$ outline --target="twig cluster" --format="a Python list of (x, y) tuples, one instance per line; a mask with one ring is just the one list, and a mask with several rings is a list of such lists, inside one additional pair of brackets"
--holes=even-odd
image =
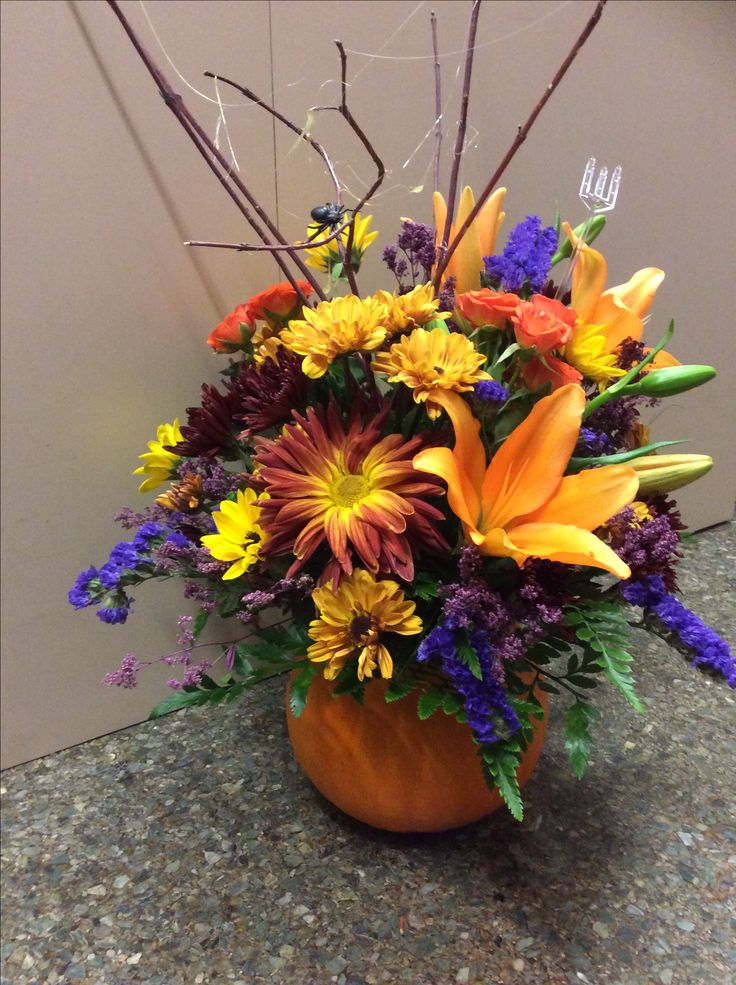
[[(334, 41), (339, 53), (341, 68), (339, 105), (313, 106), (309, 112), (338, 112), (357, 136), (376, 167), (376, 178), (352, 211), (352, 217), (318, 240), (304, 243), (290, 243), (208, 136), (142, 43), (115, 0), (107, 1), (121, 23), (135, 49), (159, 88), (160, 94), (234, 203), (260, 240), (261, 244), (233, 243), (193, 240), (185, 245), (246, 251), (268, 251), (304, 304), (307, 300), (298, 286), (297, 275), (301, 275), (310, 285), (319, 300), (325, 300), (325, 294), (313, 273), (301, 258), (300, 251), (335, 242), (352, 292), (357, 295), (358, 288), (352, 261), (356, 214), (369, 202), (384, 180), (384, 163), (348, 107), (347, 55), (341, 40)], [(481, 0), (473, 0), (469, 24), (460, 111), (452, 161), (444, 230), (439, 230), (438, 255), (433, 282), (438, 291), (444, 273), (462, 238), (490, 196), (542, 110), (599, 20), (607, 0), (597, 0), (595, 11), (526, 121), (518, 130), (514, 140), (478, 198), (473, 209), (450, 239), (468, 116), (473, 61)], [(205, 76), (228, 85), (259, 106), (308, 143), (324, 162), (333, 183), (336, 205), (341, 204), (341, 186), (331, 160), (323, 146), (308, 133), (246, 87), (221, 75), (207, 71)], [(439, 185), (442, 124), (441, 88), (436, 15), (432, 10), (431, 21), (435, 76), (435, 138), (434, 179), (435, 191)], [(345, 230), (349, 232), (343, 248), (342, 234)]]

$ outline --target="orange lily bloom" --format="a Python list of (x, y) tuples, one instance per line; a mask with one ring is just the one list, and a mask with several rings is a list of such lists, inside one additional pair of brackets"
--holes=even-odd
[[(497, 188), (488, 199), (467, 231), (444, 272), (444, 278), (455, 277), (455, 293), (460, 294), (468, 291), (480, 289), (480, 274), (483, 267), (483, 257), (494, 254), (496, 234), (506, 214), (500, 211), (507, 188)], [(470, 186), (466, 186), (461, 195), (455, 219), (450, 231), (449, 242), (454, 238), (455, 230), (460, 228), (476, 203)], [(442, 236), (447, 216), (447, 206), (443, 197), (439, 192), (435, 192), (433, 199), (437, 246)]]
[[(588, 245), (581, 245), (568, 223), (563, 223), (563, 229), (574, 246), (578, 245), (579, 250), (573, 273), (571, 306), (578, 315), (578, 330), (565, 350), (565, 359), (586, 375), (604, 382), (606, 376), (623, 375), (622, 371), (618, 373), (607, 373), (605, 365), (622, 341), (628, 337), (640, 342), (643, 332), (643, 317), (647, 312), (665, 275), (664, 271), (655, 267), (647, 267), (636, 272), (625, 284), (605, 289), (607, 266), (603, 255)], [(680, 364), (668, 353), (660, 352), (653, 362), (652, 368)], [(601, 372), (591, 371), (597, 363)], [(596, 339), (589, 338), (593, 330)]]
[(525, 420), (507, 438), (488, 465), (479, 433), (480, 425), (459, 393), (439, 391), (434, 398), (448, 411), (457, 437), (454, 449), (439, 447), (422, 450), (412, 461), (415, 469), (440, 476), (448, 484), (448, 504), (463, 523), (466, 535), (484, 555), (511, 557), (520, 567), (530, 557), (604, 569), (624, 580), (630, 576), (630, 569), (609, 546), (592, 533), (637, 497), (638, 479), (633, 469), (623, 465), (606, 466), (563, 476), (578, 437), (586, 398), (579, 384), (567, 384), (539, 401)]

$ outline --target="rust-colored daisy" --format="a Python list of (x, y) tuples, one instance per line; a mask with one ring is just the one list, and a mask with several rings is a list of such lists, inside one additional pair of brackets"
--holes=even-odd
[(286, 577), (299, 570), (325, 541), (334, 557), (323, 574), (325, 580), (352, 573), (354, 555), (371, 573), (392, 572), (411, 581), (414, 569), (412, 550), (447, 551), (449, 547), (434, 526), (444, 515), (426, 499), (443, 493), (440, 485), (412, 467), (412, 459), (423, 442), (420, 437), (406, 441), (396, 433), (381, 438), (386, 410), (365, 426), (356, 414), (346, 429), (334, 402), (327, 410), (309, 408), (305, 417), (294, 414), (295, 425), (286, 425), (277, 439), (256, 439), (253, 482), (270, 495), (262, 504), (261, 524), (271, 537), (264, 548), (265, 555), (296, 555)]

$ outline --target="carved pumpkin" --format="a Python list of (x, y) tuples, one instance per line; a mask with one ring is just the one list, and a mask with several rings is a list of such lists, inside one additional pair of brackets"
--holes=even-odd
[[(350, 696), (331, 697), (334, 684), (319, 676), (312, 680), (305, 709), (297, 720), (290, 712), (287, 689), (286, 709), (289, 734), (298, 763), (318, 790), (345, 813), (374, 827), (401, 832), (425, 832), (446, 830), (473, 822), (500, 808), (503, 802), (497, 791), (488, 789), (481, 771), (481, 762), (469, 727), (439, 711), (422, 722), (417, 715), (418, 692), (391, 703), (384, 702), (385, 681), (377, 680), (368, 683), (362, 707)], [(536, 692), (546, 712), (518, 769), (519, 784), (523, 785), (529, 777), (542, 750), (547, 720), (547, 694)]]

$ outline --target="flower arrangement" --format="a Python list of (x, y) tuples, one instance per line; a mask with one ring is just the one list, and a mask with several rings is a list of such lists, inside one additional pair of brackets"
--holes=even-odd
[[(644, 320), (665, 273), (653, 266), (637, 271), (625, 284), (608, 287), (604, 255), (593, 247), (619, 192), (620, 168), (609, 178), (590, 161), (580, 194), (591, 215), (579, 226), (529, 215), (500, 242), (505, 190), (495, 174), (477, 201), (468, 187), (457, 197), (457, 166), (447, 199), (434, 192), (434, 227), (404, 218), (395, 245), (385, 245), (382, 258), (397, 284), (363, 297), (356, 278), (365, 252), (377, 236), (369, 215), (334, 204), (316, 207), (304, 243), (268, 246), (287, 277), (240, 304), (210, 332), (207, 342), (224, 363), (220, 385), (203, 384), (200, 403), (160, 427), (140, 461), (141, 493), (159, 492), (141, 512), (125, 509), (116, 518), (135, 535), (115, 546), (105, 564), (82, 571), (68, 597), (76, 609), (92, 607), (106, 623), (124, 623), (132, 609), (131, 589), (153, 579), (179, 578), (198, 612), (179, 618), (178, 651), (159, 659), (181, 670), (153, 716), (180, 708), (231, 701), (261, 680), (290, 672), (290, 714), (301, 715), (316, 677), (328, 680), (336, 701), (359, 702), (380, 679), (388, 704), (418, 694), (417, 716), (450, 715), (471, 728), (482, 773), (518, 819), (523, 815), (516, 771), (542, 713), (541, 691), (568, 699), (565, 740), (575, 774), (583, 776), (599, 711), (598, 686), (609, 682), (640, 712), (628, 642), (631, 620), (672, 642), (694, 665), (721, 675), (736, 688), (736, 665), (727, 644), (676, 599), (676, 567), (684, 524), (669, 493), (710, 470), (709, 456), (673, 454), (649, 439), (641, 409), (710, 380), (711, 367), (681, 365), (664, 350), (673, 335), (672, 323), (653, 348), (644, 343)], [(199, 636), (212, 613), (233, 623), (233, 637), (210, 652)], [(131, 688), (145, 664), (129, 653), (104, 682)], [(114, 3), (114, 8), (165, 96), (171, 90)], [(191, 133), (194, 128), (180, 100), (166, 99)], [(549, 88), (526, 124), (527, 131), (554, 87)], [(350, 121), (344, 87), (339, 110)], [(475, 2), (467, 58), (473, 50)]]

